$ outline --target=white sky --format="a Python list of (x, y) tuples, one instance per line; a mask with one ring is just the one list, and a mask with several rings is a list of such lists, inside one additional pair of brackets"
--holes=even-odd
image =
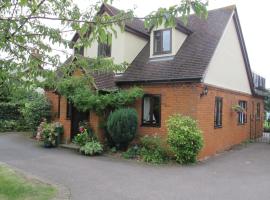
[[(266, 78), (266, 84), (269, 89), (270, 86), (270, 60), (269, 62), (270, 55), (268, 50), (270, 45), (270, 28), (269, 24), (270, 14), (269, 10), (270, 6), (270, 1), (268, 0), (209, 0), (209, 9), (217, 8), (234, 4), (237, 6), (238, 13), (247, 49), (252, 70), (262, 76)], [(152, 11), (156, 10), (160, 7), (168, 7), (172, 5), (178, 4), (181, 0), (113, 0), (113, 6), (123, 10), (136, 8), (135, 10), (135, 14), (140, 17), (144, 16), (148, 14)], [(85, 9), (93, 1), (89, 0), (75, 0), (81, 9)]]

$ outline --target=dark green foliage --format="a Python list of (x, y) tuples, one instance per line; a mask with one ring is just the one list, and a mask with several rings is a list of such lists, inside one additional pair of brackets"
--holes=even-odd
[(264, 120), (264, 132), (270, 132), (270, 123), (267, 119), (265, 122)]
[(134, 138), (137, 132), (138, 120), (138, 118), (136, 110), (131, 108), (123, 108), (115, 111), (110, 114), (107, 123), (107, 129), (113, 141), (114, 141), (118, 148), (125, 148)]
[(21, 105), (19, 104), (8, 102), (0, 102), (0, 120), (16, 120), (20, 118), (20, 113), (19, 108), (20, 110)]
[(127, 150), (128, 151), (122, 153), (122, 156), (126, 159), (133, 159), (139, 157), (140, 153), (140, 149), (138, 145), (136, 145), (131, 147)]
[(40, 94), (36, 94), (27, 101), (26, 100), (25, 105), (21, 110), (22, 114), (26, 122), (31, 130), (35, 131), (38, 126), (41, 122), (43, 118), (50, 120), (51, 116), (51, 105), (49, 101), (47, 100), (45, 96)]
[(7, 102), (0, 102), (0, 132), (15, 131), (22, 131), (29, 130), (29, 128), (25, 122), (19, 109), (23, 107), (23, 104), (19, 103)]
[(196, 158), (200, 150), (202, 149), (203, 145), (203, 140), (201, 132), (197, 126), (197, 125), (196, 121), (189, 117), (185, 116), (177, 115), (172, 115), (167, 122), (168, 134), (168, 143), (172, 150), (176, 158), (176, 161), (182, 164), (187, 164), (196, 162)]
[(140, 155), (143, 161), (151, 163), (159, 164), (164, 163), (168, 161), (168, 156), (166, 148), (164, 147), (165, 145), (159, 136), (147, 136), (149, 135), (142, 137), (140, 141), (141, 141), (141, 144)]

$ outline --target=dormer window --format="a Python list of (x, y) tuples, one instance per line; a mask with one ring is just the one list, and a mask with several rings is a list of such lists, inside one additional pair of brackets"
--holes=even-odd
[(80, 55), (84, 56), (84, 47), (83, 46), (81, 47), (76, 47), (74, 50), (74, 54), (76, 55)]
[(172, 29), (162, 29), (164, 30), (160, 30), (154, 31), (154, 55), (166, 54), (171, 53), (172, 49)]
[(104, 43), (99, 42), (98, 47), (98, 56), (103, 57), (111, 57), (111, 46), (109, 42), (109, 38), (107, 35), (107, 41)]

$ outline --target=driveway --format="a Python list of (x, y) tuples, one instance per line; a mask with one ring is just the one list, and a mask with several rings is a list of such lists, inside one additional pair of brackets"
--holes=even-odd
[(140, 200), (144, 199), (149, 200), (192, 200), (224, 200), (252, 200), (257, 199), (264, 200), (270, 200), (270, 144), (260, 143), (249, 144), (248, 147), (228, 152), (216, 157), (210, 159), (197, 165), (185, 167), (176, 165), (151, 166), (131, 161), (119, 160), (101, 156), (99, 157), (86, 157), (79, 155), (74, 151), (61, 149), (44, 149), (31, 140), (19, 134), (0, 134), (0, 162), (4, 162), (15, 167), (39, 177), (64, 185), (70, 189), (74, 200), (126, 200), (133, 199)]

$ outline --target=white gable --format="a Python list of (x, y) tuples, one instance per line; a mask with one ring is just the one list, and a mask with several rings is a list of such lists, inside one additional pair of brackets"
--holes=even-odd
[(205, 74), (203, 82), (209, 84), (227, 89), (241, 92), (251, 94), (251, 91), (248, 78), (247, 72), (245, 66), (244, 58), (242, 53), (241, 48), (233, 18), (232, 16), (228, 24), (221, 39), (219, 43), (212, 59)]
[[(120, 27), (116, 25), (114, 27), (117, 33), (116, 37), (113, 33), (111, 48), (111, 56), (116, 64), (119, 64), (124, 62), (131, 63), (144, 47), (147, 43), (147, 40), (143, 38), (137, 36), (133, 34), (126, 31), (121, 31)], [(94, 41), (90, 47), (85, 48), (84, 52), (84, 56), (92, 58), (96, 58), (98, 55), (98, 42)]]

